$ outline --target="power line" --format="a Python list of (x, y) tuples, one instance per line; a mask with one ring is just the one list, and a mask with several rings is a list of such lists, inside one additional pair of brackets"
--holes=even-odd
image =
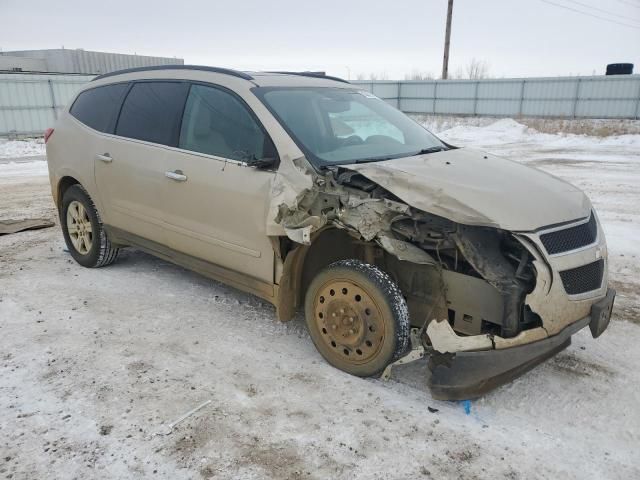
[(622, 20), (627, 20), (635, 22), (640, 22), (640, 20), (635, 18), (630, 18), (625, 16), (610, 12), (607, 10), (603, 9), (584, 3), (574, 0), (565, 0), (565, 1), (579, 5), (598, 11), (605, 13), (606, 15), (618, 17), (624, 19)]
[(548, 0), (539, 0), (550, 5), (566, 9), (571, 11), (585, 15), (605, 21), (636, 29), (640, 30), (640, 26), (628, 24), (626, 23), (620, 22), (616, 20), (606, 18), (587, 12), (580, 10), (567, 6), (555, 3)]

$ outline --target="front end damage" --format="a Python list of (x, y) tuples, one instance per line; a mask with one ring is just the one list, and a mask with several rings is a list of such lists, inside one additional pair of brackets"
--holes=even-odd
[[(327, 229), (341, 229), (363, 248), (363, 260), (377, 265), (393, 277), (407, 300), (412, 326), (412, 349), (396, 365), (428, 356), (431, 373), (429, 383), (433, 396), (440, 399), (466, 399), (479, 396), (528, 370), (568, 346), (572, 334), (589, 324), (595, 338), (607, 327), (615, 293), (608, 288), (606, 246), (600, 225), (595, 215), (547, 228), (516, 231), (501, 228), (499, 218), (485, 219), (478, 225), (465, 224), (419, 208), (390, 192), (393, 178), (385, 180), (385, 188), (353, 167), (332, 167), (319, 174), (306, 166), (304, 159), (299, 159), (290, 171), (277, 179), (274, 188), (274, 220), (270, 230), (275, 234), (280, 229), (292, 243), (279, 252), (283, 260), (300, 246), (309, 246), (317, 234)], [(592, 239), (568, 240), (567, 249), (551, 254), (544, 235), (557, 233), (566, 242), (567, 230), (591, 228)], [(456, 210), (455, 202), (438, 206), (437, 212)], [(468, 215), (469, 207), (465, 205), (459, 209)], [(390, 365), (382, 376), (388, 378), (391, 370)], [(300, 180), (297, 184), (290, 181), (297, 175)]]

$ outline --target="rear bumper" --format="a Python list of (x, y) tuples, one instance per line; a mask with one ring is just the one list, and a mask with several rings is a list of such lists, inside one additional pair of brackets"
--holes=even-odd
[(429, 387), (434, 398), (444, 400), (460, 400), (478, 397), (499, 386), (521, 375), (564, 349), (570, 345), (572, 335), (588, 325), (594, 338), (599, 337), (609, 325), (616, 290), (608, 289), (605, 297), (592, 306), (590, 315), (571, 324), (554, 336), (528, 344), (499, 350), (489, 350), (473, 352), (460, 352), (453, 354), (434, 353), (431, 357), (429, 365), (432, 374), (429, 383)]

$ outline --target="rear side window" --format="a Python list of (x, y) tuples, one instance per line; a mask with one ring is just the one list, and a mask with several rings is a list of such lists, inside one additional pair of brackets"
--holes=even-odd
[(122, 98), (126, 91), (129, 85), (125, 83), (123, 84), (116, 84), (99, 87), (84, 91), (77, 98), (71, 107), (70, 112), (73, 116), (86, 125), (94, 129), (104, 133), (113, 133), (117, 116), (121, 103)]
[(191, 88), (184, 112), (179, 147), (183, 149), (218, 156), (225, 158), (249, 162), (277, 156), (270, 140), (266, 135), (242, 102), (233, 95), (221, 89), (194, 84)]
[(171, 146), (177, 146), (181, 118), (188, 89), (188, 83), (170, 82), (142, 82), (134, 84), (124, 101), (116, 129), (116, 135)]

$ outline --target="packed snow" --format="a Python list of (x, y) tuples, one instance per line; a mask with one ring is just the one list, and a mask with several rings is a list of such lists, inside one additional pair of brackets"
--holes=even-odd
[(42, 156), (46, 155), (45, 146), (44, 142), (42, 138), (19, 140), (9, 140), (0, 138), (0, 159), (5, 158), (16, 158), (36, 156)]
[(18, 162), (12, 161), (4, 163), (0, 159), (0, 177), (8, 178), (11, 177), (27, 177), (47, 175), (48, 171), (47, 163), (45, 160), (35, 161), (28, 161)]
[[(568, 349), (515, 381), (472, 403), (433, 401), (425, 385), (426, 367), (421, 362), (396, 369), (390, 382), (352, 377), (328, 366), (315, 351), (300, 315), (288, 324), (277, 323), (273, 308), (261, 300), (134, 250), (126, 250), (113, 266), (100, 269), (82, 269), (65, 251), (59, 227), (0, 237), (0, 460), (0, 473), (11, 478), (152, 478), (395, 479), (418, 478), (601, 479), (640, 478), (640, 347), (640, 242), (640, 135), (626, 135), (608, 138), (540, 133), (512, 120), (501, 120), (478, 127), (459, 122), (437, 133), (456, 146), (478, 147), (553, 173), (582, 187), (593, 201), (607, 234), (611, 264), (611, 281), (619, 291), (611, 327), (595, 341), (587, 330), (579, 332)], [(0, 219), (18, 216), (55, 217), (44, 162), (0, 163)], [(166, 436), (166, 426), (208, 399), (211, 403), (186, 418)]]

